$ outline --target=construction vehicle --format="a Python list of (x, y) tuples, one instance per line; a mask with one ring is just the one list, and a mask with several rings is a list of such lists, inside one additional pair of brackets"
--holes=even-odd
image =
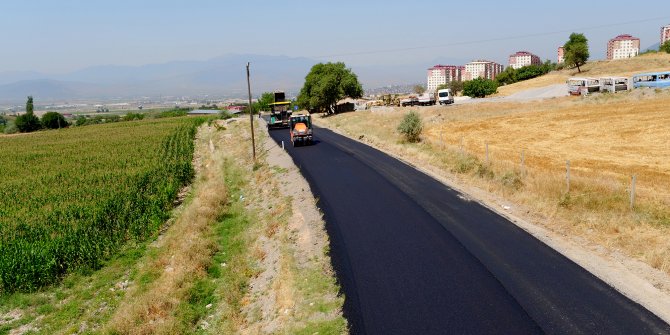
[(285, 95), (283, 91), (274, 91), (274, 102), (270, 104), (271, 112), (270, 117), (267, 123), (268, 129), (289, 128), (289, 119), (292, 113), (290, 106), (290, 101), (285, 100)]
[(313, 129), (310, 115), (298, 114), (290, 116), (289, 120), (290, 138), (292, 143), (294, 147), (298, 145), (309, 145), (313, 143)]

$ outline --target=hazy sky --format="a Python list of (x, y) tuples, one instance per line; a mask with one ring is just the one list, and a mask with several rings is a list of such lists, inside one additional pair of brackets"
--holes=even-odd
[(428, 68), (435, 61), (490, 59), (506, 64), (508, 55), (519, 50), (527, 50), (555, 61), (557, 47), (565, 42), (571, 31), (583, 32), (589, 40), (592, 59), (604, 59), (607, 40), (619, 34), (628, 33), (640, 38), (643, 48), (659, 42), (661, 25), (670, 24), (670, 0), (630, 1), (611, 0), (559, 1), (434, 1), (424, 0), (402, 1), (349, 1), (301, 1), (149, 0), (111, 0), (107, 1), (79, 0), (1, 0), (0, 5), (0, 71), (37, 71), (49, 73), (62, 73), (94, 65), (138, 65), (179, 60), (203, 60), (230, 53), (299, 56), (317, 58), (324, 61), (341, 60), (350, 65), (385, 65), (425, 63)]

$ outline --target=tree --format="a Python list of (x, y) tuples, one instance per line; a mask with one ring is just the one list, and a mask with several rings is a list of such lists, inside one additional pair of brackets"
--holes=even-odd
[(404, 135), (406, 140), (409, 142), (418, 142), (420, 139), (420, 135), (423, 129), (421, 119), (418, 113), (414, 111), (409, 111), (403, 118), (397, 129), (400, 133)]
[(452, 80), (449, 84), (449, 88), (451, 88), (452, 92), (452, 94), (456, 95), (460, 92), (463, 91), (464, 83), (463, 81), (457, 80), (459, 81)]
[(669, 40), (665, 42), (659, 47), (659, 51), (663, 52), (670, 53), (670, 40)]
[(413, 88), (414, 93), (421, 95), (422, 94), (426, 91), (426, 88), (424, 86), (420, 85), (415, 85)]
[(46, 112), (42, 117), (41, 122), (43, 127), (49, 129), (54, 129), (65, 128), (69, 126), (69, 125), (65, 118), (60, 113), (54, 112)]
[(354, 98), (354, 99), (362, 97), (363, 93), (362, 87), (358, 80), (357, 76), (341, 62), (333, 63), (320, 63), (313, 66), (305, 78), (305, 82), (298, 97), (298, 105), (302, 108), (306, 109), (311, 112), (321, 112), (334, 113), (337, 102), (346, 97)]
[(15, 125), (20, 132), (30, 132), (41, 129), (41, 124), (39, 118), (32, 113), (22, 114), (15, 119)]
[(570, 66), (578, 67), (578, 72), (581, 72), (580, 66), (585, 64), (589, 57), (588, 41), (584, 35), (579, 33), (572, 33), (567, 41), (564, 46), (564, 53), (565, 63)]
[(489, 79), (477, 78), (476, 79), (464, 82), (463, 94), (475, 98), (482, 98), (489, 95), (493, 94), (497, 92), (497, 85), (495, 81)]
[(32, 96), (28, 96), (27, 98), (26, 107), (26, 114), (33, 114), (34, 107), (33, 102), (33, 98)]
[(514, 83), (518, 81), (517, 76), (517, 70), (510, 66), (503, 71), (497, 75), (495, 80), (497, 81), (498, 85), (505, 85)]
[(274, 93), (270, 92), (265, 92), (261, 94), (261, 97), (257, 99), (257, 102), (252, 103), (252, 110), (255, 114), (256, 113), (260, 111), (269, 111), (270, 109), (270, 104), (274, 102)]

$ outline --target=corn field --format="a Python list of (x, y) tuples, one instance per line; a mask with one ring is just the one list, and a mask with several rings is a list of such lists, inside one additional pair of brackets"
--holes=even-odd
[(0, 166), (0, 291), (5, 292), (34, 290), (53, 283), (71, 270), (81, 268), (97, 268), (129, 240), (141, 240), (155, 234), (168, 217), (178, 191), (193, 178), (192, 160), (196, 128), (204, 119), (173, 118), (159, 120), (128, 122), (85, 127), (0, 138), (1, 157)]

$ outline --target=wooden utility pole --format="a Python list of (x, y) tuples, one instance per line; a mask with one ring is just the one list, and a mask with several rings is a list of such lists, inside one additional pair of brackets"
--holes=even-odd
[(247, 77), (248, 89), (248, 96), (250, 119), (251, 135), (252, 143), (252, 147), (253, 161), (256, 162), (255, 140), (254, 131), (254, 122), (253, 117), (252, 100), (250, 86), (250, 73), (249, 66), (250, 68), (250, 64), (248, 61), (246, 68)]

